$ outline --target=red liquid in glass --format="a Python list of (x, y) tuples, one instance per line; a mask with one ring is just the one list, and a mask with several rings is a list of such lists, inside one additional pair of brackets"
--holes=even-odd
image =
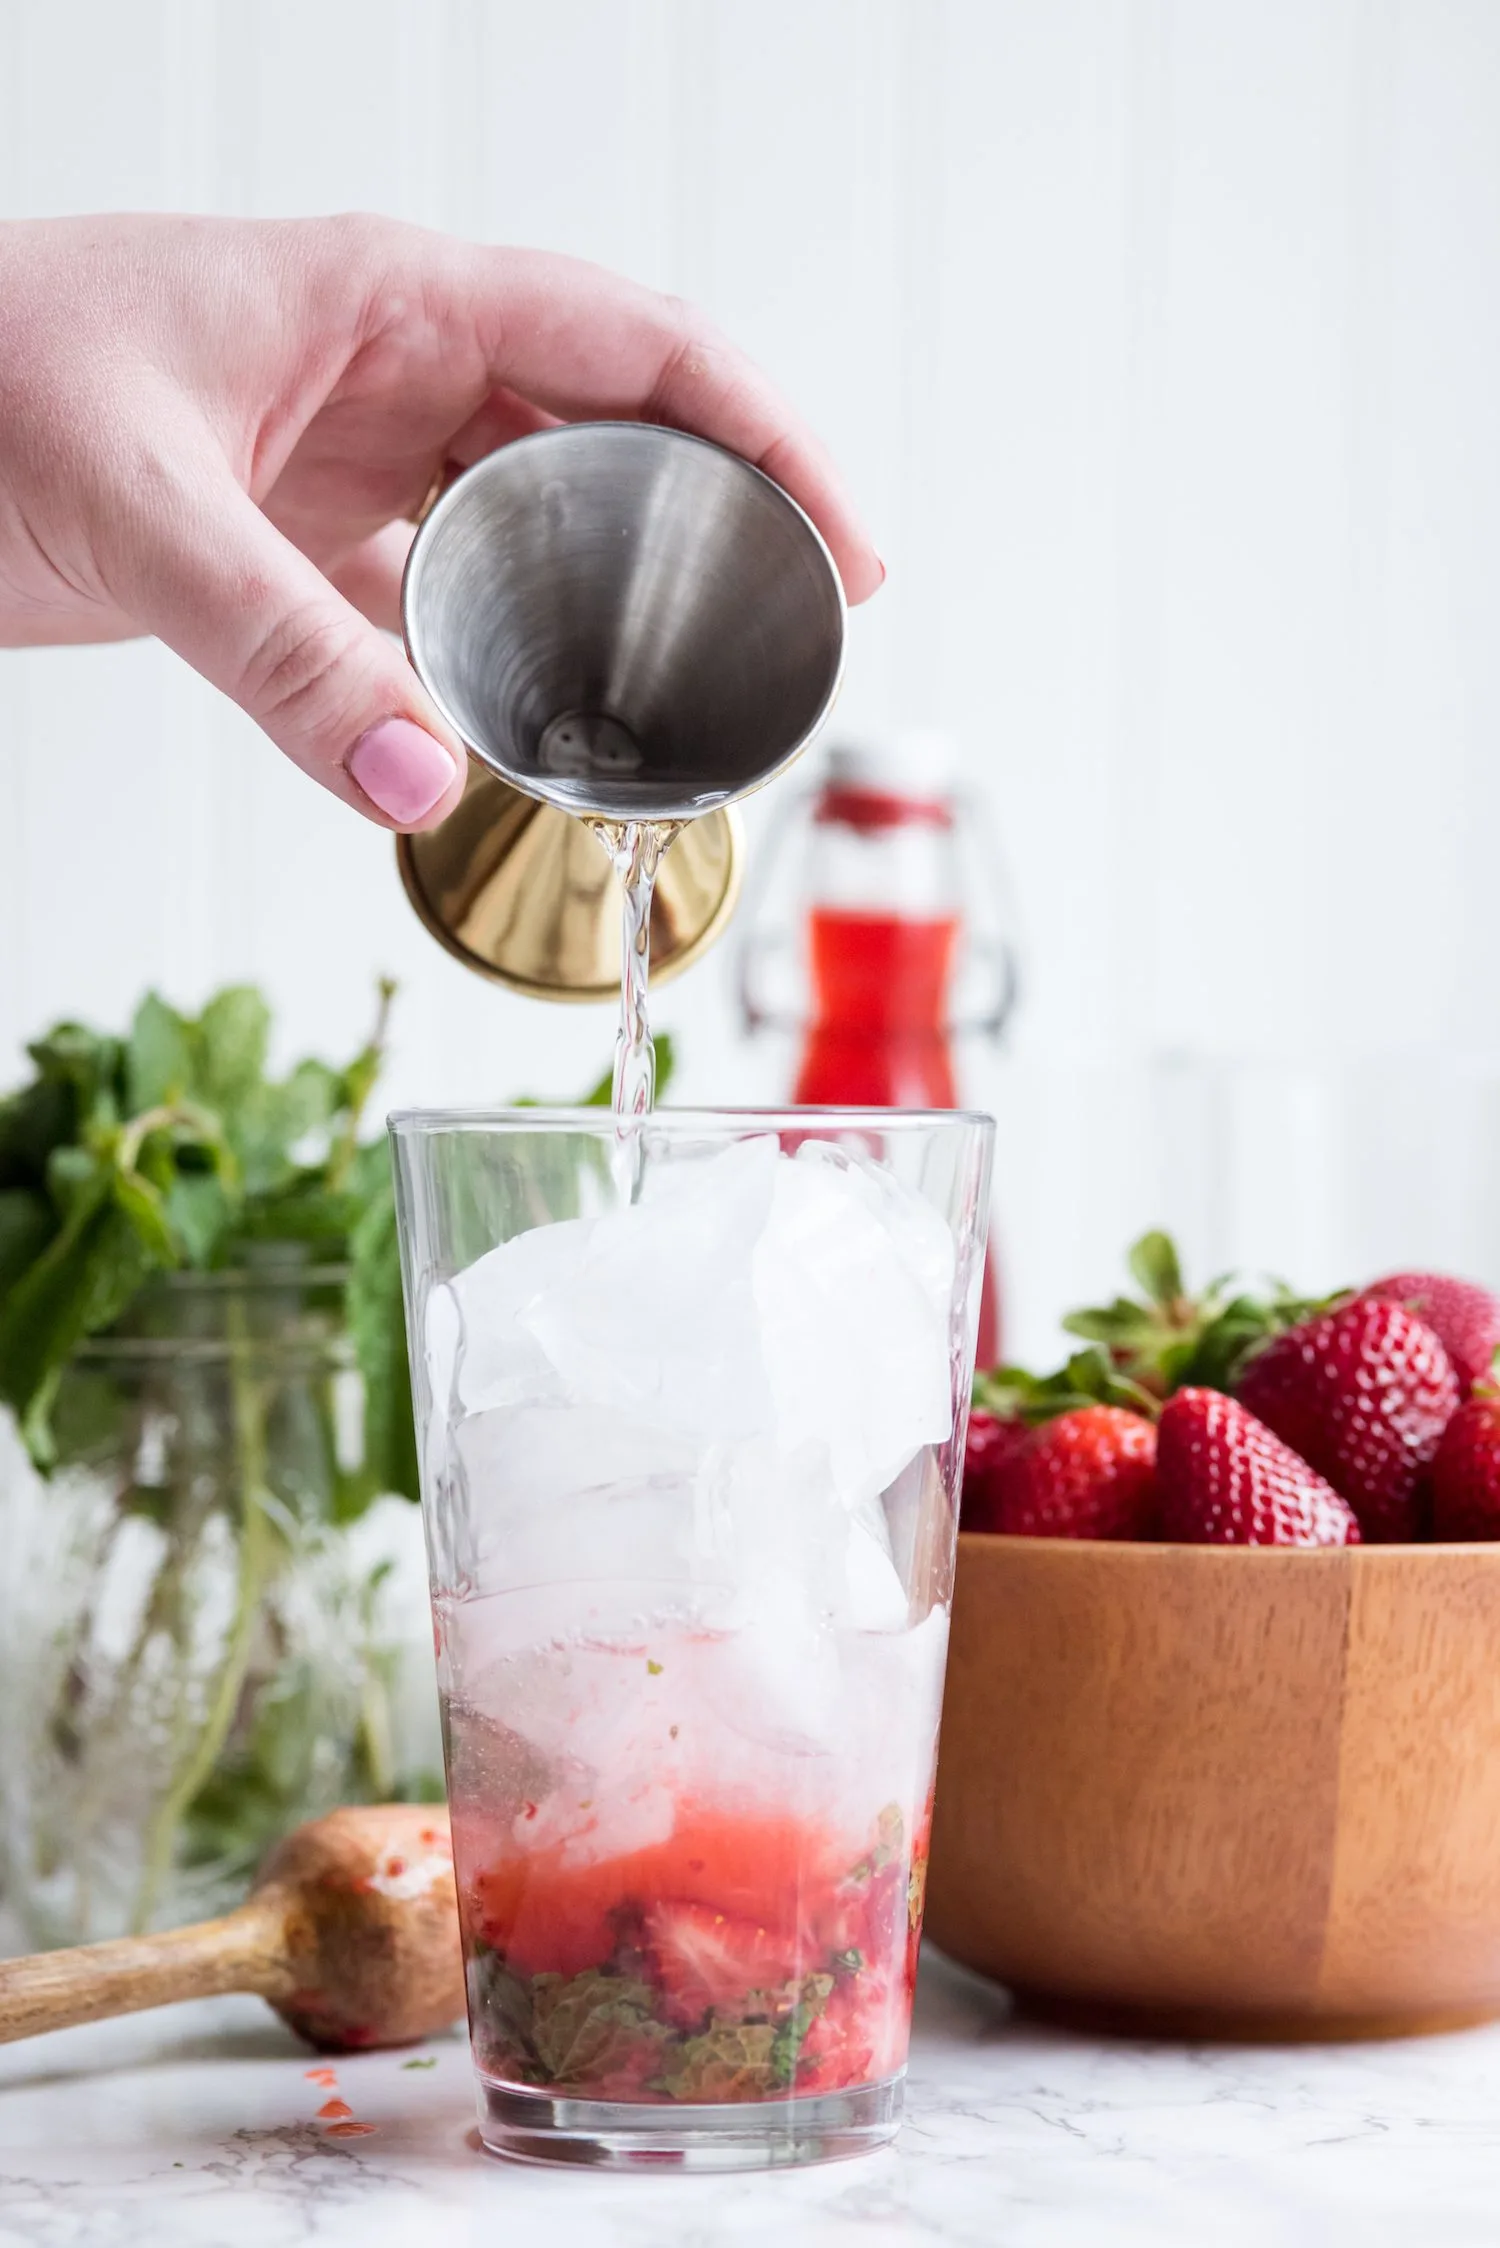
[[(814, 1012), (793, 1093), (796, 1105), (953, 1108), (959, 1105), (951, 1047), (945, 1028), (947, 989), (959, 933), (958, 915), (925, 918), (814, 905), (808, 918)], [(1000, 1321), (994, 1254), (986, 1263), (976, 1363), (986, 1369), (998, 1360)]]
[(482, 2067), (502, 2081), (594, 2099), (718, 2104), (848, 2089), (890, 2077), (905, 2061), (919, 1944), (931, 1811), (929, 1802), (912, 1837), (892, 1805), (852, 1864), (806, 1821), (683, 1802), (670, 1839), (620, 1856), (579, 1865), (564, 1848), (526, 1853), (455, 1806), (455, 1837), (473, 2033)]

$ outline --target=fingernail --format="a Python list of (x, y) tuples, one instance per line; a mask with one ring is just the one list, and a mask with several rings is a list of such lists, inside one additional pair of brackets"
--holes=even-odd
[(365, 731), (345, 761), (350, 775), (373, 804), (388, 817), (403, 824), (415, 823), (429, 813), (451, 786), (457, 771), (454, 757), (444, 745), (414, 722), (400, 718), (387, 718)]

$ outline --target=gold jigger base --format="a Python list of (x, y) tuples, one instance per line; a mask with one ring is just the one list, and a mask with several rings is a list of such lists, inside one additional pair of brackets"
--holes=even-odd
[[(397, 839), (398, 865), (407, 894), (424, 925), (464, 966), (525, 996), (568, 1002), (603, 1002), (618, 996), (621, 968), (620, 892), (603, 848), (579, 819), (520, 793), (471, 759), (464, 798), (438, 829)], [(742, 878), (743, 835), (737, 813), (720, 809), (688, 824), (668, 850), (658, 878), (651, 922), (652, 986), (667, 981), (697, 958), (719, 935), (733, 911)]]

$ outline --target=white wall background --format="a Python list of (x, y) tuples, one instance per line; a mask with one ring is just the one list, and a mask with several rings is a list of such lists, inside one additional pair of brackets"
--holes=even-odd
[[(563, 247), (696, 298), (768, 364), (830, 438), (875, 526), (891, 582), (857, 625), (845, 720), (937, 722), (962, 736), (1004, 834), (1029, 940), (1022, 1066), (1003, 1084), (1015, 1253), (1031, 1275), (1061, 1230), (1088, 1271), (1113, 1254), (1069, 1182), (1128, 1143), (1139, 1159), (1108, 1217), (1178, 1191), (1154, 1116), (1099, 1059), (1174, 1050), (1324, 1056), (1494, 1047), (1500, 945), (1500, 7), (1495, 0), (401, 0), (5, 0), (0, 10), (0, 216), (146, 206), (274, 215), (370, 206), (471, 235)], [(409, 917), (385, 842), (280, 763), (242, 719), (160, 649), (0, 654), (0, 1067), (8, 1077), (22, 1036), (59, 1012), (119, 1020), (148, 980), (189, 1001), (228, 977), (261, 980), (281, 1010), (286, 1051), (354, 1042), (377, 968), (403, 981), (394, 1098), (490, 1098), (524, 1086), (565, 1093), (595, 1073), (611, 1036), (606, 1015), (542, 1010), (468, 981)], [(688, 1057), (683, 1091), (709, 1100), (751, 1088), (756, 1064), (734, 1050), (723, 955), (662, 997)], [(1355, 1253), (1384, 1254), (1379, 1166), (1352, 1219)], [(1446, 1161), (1441, 1101), (1407, 1151)], [(1390, 1244), (1426, 1249), (1431, 1211)], [(1467, 1128), (1484, 1168), (1488, 1110)], [(1286, 1220), (1273, 1184), (1258, 1223)]]

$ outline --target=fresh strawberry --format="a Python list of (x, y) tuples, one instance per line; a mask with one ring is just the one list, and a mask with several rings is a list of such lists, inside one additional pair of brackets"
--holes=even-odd
[(1032, 1429), (1023, 1444), (999, 1464), (991, 1477), (983, 1527), (1000, 1534), (1083, 1538), (1137, 1538), (1147, 1534), (1153, 1520), (1156, 1437), (1152, 1424), (1138, 1413), (1111, 1405), (1089, 1405), (1067, 1412)]
[(653, 1907), (644, 1918), (645, 1947), (666, 1997), (666, 2014), (677, 2025), (692, 2028), (712, 2012), (742, 2015), (752, 1994), (779, 1990), (798, 1972), (796, 1945), (756, 1923), (715, 1911), (711, 1906), (670, 1900)]
[(1169, 1542), (1316, 1546), (1359, 1543), (1361, 1531), (1351, 1508), (1310, 1466), (1238, 1402), (1215, 1390), (1185, 1387), (1164, 1404), (1158, 1429), (1157, 1478), (1161, 1536)]
[(1490, 1372), (1500, 1340), (1500, 1299), (1478, 1284), (1432, 1273), (1406, 1272), (1380, 1279), (1360, 1292), (1364, 1299), (1400, 1302), (1438, 1336), (1446, 1351), (1465, 1396)]
[(1458, 1378), (1436, 1333), (1401, 1305), (1379, 1299), (1358, 1298), (1289, 1329), (1247, 1360), (1235, 1388), (1243, 1402), (1352, 1504), (1366, 1541), (1405, 1542), (1418, 1535), (1420, 1483), (1460, 1398)]
[(1442, 1540), (1500, 1540), (1500, 1392), (1486, 1383), (1475, 1396), (1459, 1406), (1445, 1430), (1430, 1472), (1433, 1537)]
[(964, 1531), (991, 1528), (995, 1476), (1001, 1464), (1026, 1442), (1029, 1432), (1026, 1422), (1000, 1418), (976, 1407), (970, 1414), (966, 1443), (961, 1494), (960, 1526)]

